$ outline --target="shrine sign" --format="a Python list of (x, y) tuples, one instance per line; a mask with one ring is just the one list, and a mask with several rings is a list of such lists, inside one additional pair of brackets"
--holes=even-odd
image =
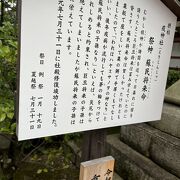
[(83, 161), (80, 165), (80, 175), (79, 180), (111, 180), (113, 179), (114, 169), (114, 165), (115, 161), (113, 157), (112, 156), (108, 156), (106, 157), (105, 157), (88, 161), (84, 162)]
[(176, 16), (159, 0), (74, 0), (20, 0), (20, 22), (19, 81), (17, 113), (17, 132), (19, 140), (29, 139), (75, 132), (97, 129), (143, 122), (149, 121), (160, 120), (166, 83), (176, 23)]

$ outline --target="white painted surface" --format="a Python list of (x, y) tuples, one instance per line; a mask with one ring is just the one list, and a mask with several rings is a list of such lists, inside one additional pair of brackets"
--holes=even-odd
[[(127, 17), (124, 30), (123, 41), (127, 38), (126, 31), (131, 30), (131, 37), (135, 38), (135, 29), (137, 17), (137, 8), (141, 9), (139, 24), (139, 28), (137, 31), (137, 47), (139, 44), (140, 32), (143, 23), (142, 18), (147, 11), (146, 19), (144, 25), (146, 33), (143, 43), (138, 77), (135, 84), (136, 75), (137, 51), (133, 67), (133, 72), (131, 78), (132, 83), (130, 89), (128, 86), (130, 64), (131, 53), (128, 57), (126, 71), (123, 75), (123, 68), (126, 48), (124, 43), (119, 42), (122, 21), (122, 1), (112, 1), (109, 6), (107, 1), (103, 1), (100, 42), (99, 45), (96, 68), (96, 79), (93, 81), (93, 66), (97, 25), (98, 1), (94, 0), (93, 17), (91, 37), (92, 43), (90, 46), (89, 59), (89, 67), (84, 66), (86, 56), (86, 44), (88, 29), (88, 21), (90, 9), (89, 5), (90, 1), (85, 1), (83, 8), (84, 13), (82, 22), (83, 26), (82, 30), (80, 54), (79, 60), (80, 64), (79, 79), (79, 84), (78, 89), (82, 89), (84, 80), (82, 74), (88, 73), (86, 98), (85, 101), (85, 110), (81, 112), (83, 91), (78, 91), (78, 99), (77, 99), (75, 124), (71, 124), (72, 119), (71, 117), (72, 113), (73, 89), (75, 70), (75, 63), (77, 51), (77, 37), (80, 19), (79, 17), (80, 7), (79, 1), (75, 0), (74, 4), (75, 10), (73, 11), (74, 21), (71, 29), (72, 47), (71, 54), (67, 49), (67, 39), (69, 35), (67, 31), (69, 27), (68, 20), (70, 12), (69, 9), (69, 1), (64, 1), (63, 12), (63, 18), (60, 62), (61, 66), (61, 70), (59, 84), (59, 97), (57, 101), (56, 125), (53, 124), (53, 114), (54, 102), (53, 98), (54, 84), (54, 69), (57, 45), (57, 18), (58, 14), (57, 10), (58, 0), (22, 0), (21, 32), (20, 85), (18, 132), (18, 136), (19, 140), (62, 134), (81, 131), (117, 126), (155, 120), (159, 120), (161, 116), (165, 87), (172, 47), (175, 27), (176, 25), (176, 18), (170, 10), (159, 1), (155, 0), (125, 0), (124, 3), (127, 3)], [(97, 114), (99, 87), (101, 76), (102, 59), (101, 55), (103, 51), (103, 38), (105, 31), (104, 27), (106, 18), (110, 19), (110, 26), (106, 52), (107, 54), (103, 78), (101, 109), (99, 114)], [(150, 74), (151, 82), (148, 86), (147, 98), (142, 101), (142, 89), (144, 85), (143, 80), (145, 76), (146, 62), (150, 58), (153, 62), (153, 66), (150, 66), (151, 73)], [(110, 57), (111, 49), (110, 43), (115, 33), (112, 25), (116, 11), (116, 3), (119, 2), (118, 25), (116, 37), (116, 43), (113, 58)], [(166, 34), (162, 48), (158, 65), (158, 53), (160, 47), (159, 43), (162, 26), (166, 25), (166, 30), (169, 23), (171, 23), (171, 30), (170, 35)], [(116, 81), (115, 72), (119, 49), (121, 50), (121, 56), (120, 71), (117, 82), (118, 82), (115, 99), (113, 89)], [(36, 72), (36, 86), (43, 84), (43, 89), (31, 89), (32, 82), (32, 72)], [(130, 5), (134, 5), (136, 11), (132, 17), (133, 23), (131, 28), (128, 21), (130, 18)], [(153, 48), (152, 54), (148, 53), (149, 41), (150, 37), (154, 37)], [(107, 87), (110, 84), (108, 107), (107, 113), (105, 110)], [(93, 113), (90, 123), (89, 119), (89, 103), (93, 100)], [(36, 97), (34, 107), (34, 118), (30, 117), (32, 114), (32, 101), (30, 100), (32, 96)], [(112, 76), (109, 83), (108, 74), (109, 76), (109, 65), (112, 59)], [(45, 54), (44, 65), (40, 65), (40, 52)], [(90, 92), (92, 80), (95, 84), (95, 93)], [(41, 128), (37, 128), (38, 124), (38, 116), (39, 112), (41, 121)], [(132, 102), (134, 102), (134, 112), (130, 118)], [(119, 108), (121, 94), (123, 94), (122, 107)], [(42, 106), (37, 106), (40, 101), (39, 97), (43, 97)], [(81, 117), (81, 113), (85, 113), (83, 119), (84, 123), (80, 123)], [(135, 95), (133, 95), (133, 85), (137, 86)], [(44, 77), (38, 77), (39, 72), (44, 72)], [(133, 39), (130, 42), (130, 52), (132, 51)], [(125, 97), (129, 88), (129, 97)], [(124, 79), (124, 85), (120, 84)], [(30, 129), (33, 123), (34, 129)], [(114, 103), (114, 113), (112, 107)], [(107, 10), (108, 5), (111, 9)], [(157, 64), (159, 68), (157, 73)], [(131, 99), (135, 96), (135, 100)]]

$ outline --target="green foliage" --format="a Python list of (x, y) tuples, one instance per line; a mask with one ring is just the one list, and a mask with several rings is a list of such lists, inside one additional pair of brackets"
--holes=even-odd
[(64, 142), (67, 143), (69, 141), (75, 140), (75, 141), (81, 138), (82, 134), (83, 133), (72, 133), (70, 134), (65, 134), (64, 137)]
[(42, 169), (38, 169), (37, 171), (37, 174), (46, 173), (48, 172), (48, 169), (46, 168)]
[[(13, 18), (8, 15), (13, 13), (9, 11), (7, 11), (4, 15), (5, 20), (3, 24), (0, 28), (0, 131), (2, 132), (6, 132), (11, 133), (15, 132), (15, 127), (16, 125), (13, 120), (14, 114), (14, 103), (16, 84), (15, 86), (16, 78), (16, 69), (17, 49), (17, 29), (13, 22), (12, 24)], [(11, 21), (7, 20), (11, 19)]]
[[(5, 8), (3, 21), (2, 25), (0, 22), (0, 132), (4, 132), (8, 134), (15, 134), (16, 124), (14, 114), (16, 83), (16, 73), (17, 51), (17, 38), (16, 13), (16, 6), (11, 7), (11, 3), (16, 1), (11, 0), (11, 1), (5, 0)], [(17, 142), (15, 138), (12, 140), (11, 153), (16, 154), (10, 156), (13, 156), (13, 160), (18, 167), (19, 162), (26, 160), (29, 156), (30, 157), (32, 153), (34, 154), (33, 158), (37, 161), (41, 155), (39, 155), (40, 149), (42, 154), (47, 158), (45, 162), (46, 162), (48, 166), (53, 165), (56, 159), (61, 157), (62, 161), (61, 164), (64, 169), (69, 167), (69, 160), (71, 156), (71, 152), (67, 150), (65, 152), (62, 148), (63, 144), (68, 141), (79, 137), (79, 133), (74, 135), (72, 133), (71, 135), (59, 136), (43, 138), (34, 140), (30, 140), (21, 142)], [(44, 174), (50, 170), (46, 168), (39, 168), (36, 173), (39, 174)], [(51, 149), (47, 150), (47, 147), (52, 147)]]
[(2, 2), (4, 7), (3, 10), (4, 11), (0, 13), (3, 14), (3, 18), (2, 20), (3, 22), (1, 23), (9, 21), (13, 24), (14, 22), (15, 24), (16, 18), (16, 4), (17, 0), (2, 0), (0, 3), (0, 7), (2, 7)]
[(166, 88), (170, 87), (170, 86), (180, 79), (180, 70), (169, 70), (168, 75)]

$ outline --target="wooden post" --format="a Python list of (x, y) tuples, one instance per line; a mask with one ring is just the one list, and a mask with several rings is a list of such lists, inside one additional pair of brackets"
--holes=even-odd
[(114, 163), (114, 158), (110, 156), (94, 160), (81, 163), (80, 170), (80, 175), (79, 180), (103, 180), (107, 179), (108, 180), (113, 179)]
[(84, 132), (82, 146), (82, 161), (86, 161), (103, 157), (105, 156), (105, 149), (106, 133), (106, 129), (99, 129), (101, 130), (96, 130)]

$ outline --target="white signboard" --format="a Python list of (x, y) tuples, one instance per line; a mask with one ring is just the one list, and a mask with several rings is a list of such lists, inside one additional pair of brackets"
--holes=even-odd
[(155, 120), (160, 119), (169, 64), (176, 22), (176, 18), (168, 8), (158, 0), (50, 0), (21, 0), (21, 7), (20, 73), (19, 98), (18, 123), (18, 134), (19, 140), (55, 135), (116, 126)]

